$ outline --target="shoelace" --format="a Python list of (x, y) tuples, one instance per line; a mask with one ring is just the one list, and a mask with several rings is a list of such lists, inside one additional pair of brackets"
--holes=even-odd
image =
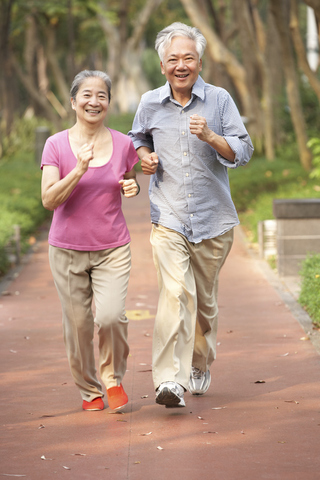
[(195, 367), (192, 367), (192, 377), (196, 379), (201, 379), (203, 375), (203, 372), (199, 369)]

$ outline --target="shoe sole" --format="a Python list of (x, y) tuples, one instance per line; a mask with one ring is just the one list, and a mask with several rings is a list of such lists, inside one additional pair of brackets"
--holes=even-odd
[[(175, 407), (180, 406), (180, 405), (179, 405), (182, 399), (177, 395), (172, 392), (169, 388), (165, 387), (156, 397), (156, 403), (170, 407)], [(182, 405), (181, 406), (185, 406), (186, 405)]]

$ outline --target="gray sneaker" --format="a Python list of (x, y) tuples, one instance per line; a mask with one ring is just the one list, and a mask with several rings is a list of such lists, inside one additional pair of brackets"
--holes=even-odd
[(167, 407), (185, 407), (184, 394), (184, 388), (179, 384), (175, 382), (170, 381), (161, 383), (156, 392), (156, 403), (163, 405)]
[(211, 382), (211, 378), (210, 371), (204, 372), (197, 368), (192, 366), (189, 382), (189, 392), (193, 395), (202, 395), (208, 391)]

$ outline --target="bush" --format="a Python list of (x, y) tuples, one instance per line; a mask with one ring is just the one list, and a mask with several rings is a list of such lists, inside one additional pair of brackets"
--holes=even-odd
[(29, 240), (39, 226), (49, 217), (50, 213), (43, 208), (41, 200), (41, 172), (39, 167), (35, 162), (34, 155), (29, 153), (17, 154), (11, 157), (7, 157), (5, 162), (0, 163), (0, 202), (1, 206), (0, 217), (0, 275), (5, 274), (10, 267), (10, 260), (8, 256), (8, 246), (11, 242), (14, 231), (14, 225), (20, 225), (21, 241), (21, 253), (26, 252), (29, 247)]
[(305, 309), (313, 320), (314, 324), (320, 327), (320, 254), (308, 256), (306, 260), (303, 263), (302, 268), (300, 273), (302, 278), (302, 285), (300, 294), (299, 298), (299, 302)]

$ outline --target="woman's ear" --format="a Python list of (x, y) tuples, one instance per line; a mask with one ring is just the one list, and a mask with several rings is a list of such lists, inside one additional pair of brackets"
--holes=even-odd
[(72, 109), (75, 110), (76, 109), (75, 106), (75, 101), (72, 97), (71, 100), (70, 99)]

